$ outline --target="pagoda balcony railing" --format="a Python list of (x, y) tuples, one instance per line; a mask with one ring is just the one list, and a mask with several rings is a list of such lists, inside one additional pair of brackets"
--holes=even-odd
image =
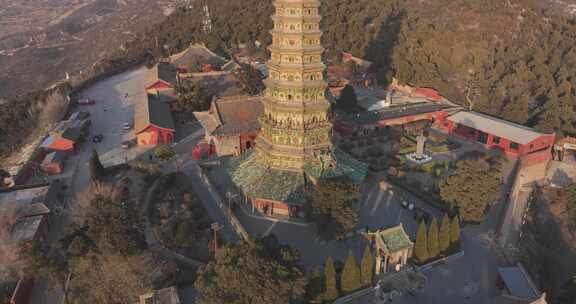
[(263, 117), (259, 120), (261, 124), (263, 124), (262, 128), (267, 127), (274, 130), (283, 131), (289, 130), (290, 131), (295, 131), (304, 133), (308, 131), (317, 130), (315, 129), (331, 128), (332, 126), (331, 121), (313, 122), (309, 122), (302, 124), (281, 122), (270, 120), (265, 117)]
[(263, 99), (264, 105), (269, 108), (278, 111), (286, 110), (292, 113), (301, 113), (303, 114), (307, 112), (326, 111), (331, 107), (328, 101), (324, 99), (320, 100), (303, 100), (305, 99), (287, 101), (274, 98), (270, 96)]
[(294, 34), (306, 34), (321, 35), (323, 34), (322, 30), (318, 29), (273, 29), (269, 32), (273, 35)]
[(321, 62), (305, 63), (289, 63), (283, 62), (279, 63), (271, 61), (269, 61), (268, 64), (270, 70), (280, 70), (283, 68), (296, 69), (300, 68), (303, 71), (308, 70), (312, 70), (323, 69), (327, 66)]
[(292, 46), (282, 45), (280, 46), (276, 44), (273, 44), (267, 48), (272, 52), (292, 52), (296, 51), (309, 52), (324, 52), (325, 49), (320, 45), (306, 45), (296, 44)]
[(282, 80), (274, 80), (268, 77), (264, 82), (268, 88), (273, 87), (281, 87), (304, 88), (310, 88), (327, 87), (327, 82), (324, 80), (300, 80), (296, 81)]
[(313, 153), (318, 151), (332, 148), (332, 144), (329, 142), (322, 143), (314, 145), (288, 145), (274, 144), (269, 142), (265, 137), (259, 136), (256, 140), (256, 147), (261, 150), (275, 154), (274, 152), (281, 154), (285, 154), (296, 158), (302, 155), (307, 155), (305, 156), (313, 155)]

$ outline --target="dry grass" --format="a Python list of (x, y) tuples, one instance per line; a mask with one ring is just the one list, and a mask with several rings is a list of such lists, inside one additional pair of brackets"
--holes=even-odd
[[(16, 274), (20, 273), (23, 267), (20, 257), (20, 252), (19, 247), (10, 245), (0, 245), (0, 281), (13, 279)], [(0, 212), (0, 242), (10, 239), (10, 232), (13, 226), (17, 222), (16, 208), (12, 208), (3, 208)]]
[(80, 224), (84, 223), (91, 209), (91, 205), (94, 200), (98, 197), (116, 197), (118, 193), (117, 189), (113, 185), (101, 183), (93, 183), (90, 188), (83, 192), (78, 195), (76, 199), (77, 203), (71, 205), (71, 212), (74, 216), (75, 221)]

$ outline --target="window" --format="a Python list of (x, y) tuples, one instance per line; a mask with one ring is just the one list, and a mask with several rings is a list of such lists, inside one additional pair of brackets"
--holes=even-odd
[(519, 148), (519, 144), (514, 142), (510, 142), (509, 148), (512, 150), (513, 150), (517, 151)]
[(483, 144), (487, 144), (487, 141), (488, 137), (486, 133), (482, 132), (479, 131), (477, 137), (477, 141)]
[(497, 145), (500, 144), (500, 138), (496, 136), (494, 136), (492, 140), (492, 143)]
[(529, 147), (531, 152), (532, 151), (534, 150), (534, 145), (532, 144), (531, 143)]

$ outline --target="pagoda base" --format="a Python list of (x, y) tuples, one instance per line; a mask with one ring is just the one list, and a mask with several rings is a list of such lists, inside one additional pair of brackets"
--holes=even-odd
[(368, 169), (367, 165), (354, 159), (341, 150), (336, 150), (327, 157), (330, 158), (329, 165), (320, 161), (311, 161), (305, 164), (303, 172), (284, 170), (270, 167), (263, 157), (258, 152), (253, 150), (240, 157), (232, 160), (229, 173), (234, 184), (245, 195), (252, 206), (253, 211), (260, 213), (265, 216), (274, 217), (303, 218), (306, 205), (308, 201), (306, 191), (320, 180), (343, 177), (347, 177), (352, 183), (361, 184), (364, 180)]

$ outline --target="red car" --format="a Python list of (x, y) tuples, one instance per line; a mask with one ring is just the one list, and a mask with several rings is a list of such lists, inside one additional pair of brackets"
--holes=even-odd
[(86, 98), (82, 98), (77, 101), (77, 103), (80, 105), (93, 105), (95, 104), (95, 100), (94, 99)]

